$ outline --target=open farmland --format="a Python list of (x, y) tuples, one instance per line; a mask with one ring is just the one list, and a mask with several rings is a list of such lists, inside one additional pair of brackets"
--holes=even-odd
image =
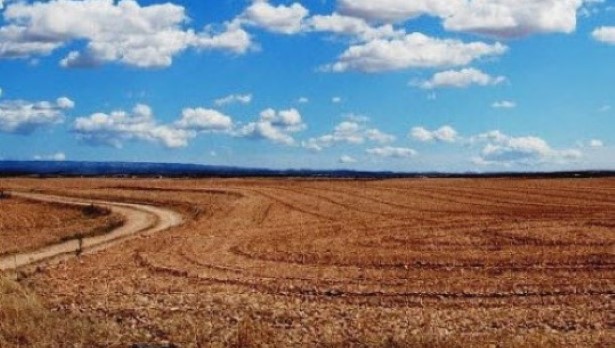
[[(2, 185), (21, 191), (35, 190), (72, 196), (161, 205), (180, 211), (187, 218), (184, 225), (162, 232), (131, 240), (98, 253), (39, 270), (21, 283), (36, 292), (53, 311), (106, 326), (98, 339), (101, 345), (121, 346), (135, 342), (173, 342), (182, 346), (245, 346), (265, 344), (280, 346), (480, 346), (499, 343), (503, 346), (609, 346), (615, 339), (615, 179), (514, 180), (510, 179), (390, 180), (377, 181), (268, 179), (183, 180), (57, 179), (51, 180), (5, 179)], [(53, 342), (37, 342), (41, 345), (56, 346)], [(8, 336), (4, 345), (16, 344)]]
[(120, 226), (123, 222), (123, 218), (103, 208), (95, 207), (77, 207), (65, 204), (38, 202), (16, 197), (7, 197), (0, 200), (0, 256), (38, 249), (44, 246), (75, 238), (79, 236), (86, 237), (105, 233)]

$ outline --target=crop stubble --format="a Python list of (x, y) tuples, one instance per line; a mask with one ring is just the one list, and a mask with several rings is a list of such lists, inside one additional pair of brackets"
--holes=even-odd
[(33, 201), (17, 197), (0, 200), (0, 256), (38, 249), (45, 246), (81, 236), (89, 236), (104, 233), (120, 226), (123, 222), (123, 218), (117, 214), (113, 214), (103, 208), (97, 207), (92, 209), (56, 203), (48, 203)]
[(563, 344), (604, 345), (615, 340), (615, 179), (572, 180), (398, 180), (372, 181), (267, 179), (163, 180), (63, 179), (42, 181), (19, 179), (4, 184), (16, 188), (60, 192), (77, 196), (167, 205), (183, 212), (189, 219), (184, 226), (152, 236), (131, 241), (103, 252), (46, 269), (28, 280), (29, 285), (48, 299), (51, 308), (115, 323), (122, 341), (151, 341), (170, 340), (184, 345), (246, 343), (373, 345), (460, 345), (494, 343), (556, 345)]

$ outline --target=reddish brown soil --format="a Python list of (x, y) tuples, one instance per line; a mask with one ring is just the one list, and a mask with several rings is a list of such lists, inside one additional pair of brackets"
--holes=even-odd
[(615, 179), (559, 180), (514, 180), (510, 179), (346, 181), (304, 180), (89, 180), (63, 179), (43, 181), (21, 179), (4, 181), (4, 186), (112, 200), (154, 203), (178, 209), (189, 219), (185, 225), (166, 232), (128, 242), (97, 254), (49, 268), (26, 281), (56, 311), (82, 315), (115, 325), (117, 338), (104, 337), (103, 345), (143, 341), (169, 341), (188, 346), (270, 344), (275, 345), (406, 346), (480, 346), (499, 343), (505, 346), (609, 346), (615, 338)]
[(0, 256), (21, 252), (35, 250), (44, 246), (71, 239), (78, 235), (87, 236), (104, 233), (121, 225), (122, 217), (102, 209), (96, 209), (92, 211), (79, 207), (68, 205), (33, 201), (16, 197), (6, 199), (0, 199)]

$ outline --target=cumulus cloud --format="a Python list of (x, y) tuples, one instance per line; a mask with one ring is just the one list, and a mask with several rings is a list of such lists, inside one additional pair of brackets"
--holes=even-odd
[(450, 8), (461, 2), (457, 0), (415, 0), (411, 1), (403, 0), (383, 0), (376, 2), (372, 0), (338, 0), (340, 12), (349, 16), (364, 18), (371, 21), (388, 22), (394, 22), (403, 21), (426, 14), (436, 15), (441, 14), (448, 13)]
[(507, 100), (500, 100), (502, 101), (497, 101), (491, 104), (492, 108), (501, 109), (511, 109), (516, 107), (517, 105), (515, 102)]
[(249, 34), (236, 25), (227, 24), (224, 31), (216, 33), (208, 28), (200, 33), (185, 28), (188, 19), (182, 6), (169, 3), (141, 6), (134, 0), (86, 0), (82, 1), (66, 0), (54, 0), (47, 2), (17, 2), (8, 4), (4, 12), (5, 26), (0, 28), (0, 58), (22, 58), (49, 54), (58, 48), (76, 41), (83, 41), (87, 43), (84, 51), (72, 51), (60, 62), (63, 67), (90, 67), (109, 62), (117, 62), (143, 68), (166, 67), (172, 64), (173, 57), (191, 47), (199, 49), (217, 49), (241, 53), (245, 52), (251, 45)]
[(9, 26), (0, 27), (0, 58), (21, 58), (33, 56), (47, 55), (64, 44), (61, 40), (52, 40), (38, 39), (37, 37), (28, 35), (25, 27), (14, 25), (7, 25)]
[(396, 39), (375, 39), (365, 43), (351, 46), (343, 53), (339, 57), (337, 62), (324, 67), (326, 71), (340, 72), (354, 70), (365, 72), (377, 72), (399, 70), (411, 68), (432, 68), (467, 65), (480, 58), (501, 55), (507, 51), (507, 47), (499, 43), (489, 44), (481, 42), (473, 42), (467, 43), (454, 39), (444, 39), (434, 38), (415, 32)]
[(244, 124), (235, 124), (231, 117), (213, 109), (201, 108), (184, 108), (178, 121), (168, 124), (161, 124), (155, 119), (150, 107), (142, 104), (137, 104), (131, 112), (117, 111), (109, 113), (98, 113), (85, 117), (77, 118), (73, 126), (73, 131), (80, 140), (93, 144), (109, 145), (120, 148), (127, 141), (134, 141), (138, 140), (158, 143), (169, 148), (177, 148), (187, 146), (190, 140), (203, 133), (219, 133), (233, 136), (269, 140), (273, 142), (288, 145), (294, 145), (295, 141), (292, 135), (305, 129), (306, 127), (299, 112), (295, 109), (281, 110), (267, 109), (262, 111), (257, 121)]
[[(583, 156), (582, 152), (576, 149), (554, 149), (544, 139), (534, 136), (510, 136), (498, 130), (491, 131), (468, 137), (461, 137), (456, 130), (449, 126), (444, 126), (432, 131), (422, 127), (414, 127), (408, 135), (414, 139), (423, 142), (437, 141), (441, 142), (460, 143), (471, 147), (480, 146), (480, 153), (472, 159), (473, 163), (480, 165), (497, 165), (507, 167), (514, 165), (538, 165), (548, 163), (568, 163), (579, 159)], [(596, 141), (593, 145), (600, 145), (601, 141)], [(579, 143), (578, 147), (584, 147), (584, 144)], [(589, 147), (593, 142), (588, 142)]]
[(458, 88), (464, 88), (472, 85), (483, 86), (490, 86), (497, 85), (507, 80), (502, 76), (492, 76), (474, 68), (467, 68), (459, 70), (450, 70), (436, 73), (431, 79), (418, 83), (418, 86), (424, 89), (432, 89), (445, 87)]
[(391, 24), (387, 24), (379, 26), (372, 26), (365, 20), (357, 17), (347, 16), (336, 13), (328, 15), (316, 15), (309, 18), (306, 25), (306, 30), (317, 32), (327, 32), (338, 35), (350, 36), (361, 41), (367, 41), (379, 38), (390, 38), (403, 36), (405, 32), (394, 28)]
[(175, 126), (180, 129), (197, 131), (198, 132), (221, 132), (230, 131), (233, 126), (232, 118), (216, 110), (201, 108), (185, 108), (182, 112), (182, 116), (180, 120), (175, 123)]
[(409, 136), (414, 139), (418, 141), (425, 142), (434, 141), (443, 142), (447, 142), (451, 143), (457, 141), (459, 138), (457, 131), (451, 126), (446, 125), (434, 130), (429, 130), (423, 127), (415, 127), (411, 129)]
[(369, 129), (364, 132), (366, 138), (371, 141), (379, 143), (389, 143), (395, 141), (396, 137), (392, 135), (383, 132), (377, 129)]
[(527, 136), (515, 137), (507, 135), (497, 130), (474, 136), (470, 141), (484, 144), (480, 155), (474, 159), (475, 164), (490, 165), (500, 165), (509, 166), (514, 164), (529, 165), (534, 165), (549, 162), (558, 162), (563, 163), (578, 159), (583, 156), (579, 150), (571, 149), (557, 150), (552, 148), (546, 141), (541, 138), (533, 136)]
[(339, 97), (335, 96), (337, 97), (332, 97), (331, 102), (335, 104), (338, 104), (342, 102), (343, 101), (341, 97)]
[(225, 97), (221, 98), (215, 100), (214, 103), (216, 106), (224, 106), (226, 105), (238, 103), (243, 104), (247, 104), (251, 103), (252, 99), (252, 94), (232, 94)]
[(253, 47), (252, 40), (250, 34), (241, 27), (241, 25), (234, 21), (223, 24), (223, 30), (212, 30), (211, 27), (206, 27), (204, 31), (198, 34), (192, 43), (192, 45), (199, 50), (219, 50), (226, 51), (237, 54), (244, 54)]
[(189, 140), (195, 137), (196, 133), (192, 130), (182, 129), (168, 125), (160, 125), (155, 119), (152, 111), (149, 106), (142, 104), (137, 104), (130, 113), (123, 111), (115, 111), (108, 114), (104, 113), (96, 113), (86, 117), (80, 117), (75, 120), (73, 127), (73, 131), (80, 140), (95, 144), (107, 145), (121, 148), (124, 142), (139, 140), (157, 143), (169, 148), (177, 148), (187, 146)]
[(297, 99), (297, 102), (301, 104), (305, 104), (309, 103), (309, 98), (305, 97), (301, 97)]
[(610, 27), (605, 26), (595, 29), (592, 33), (592, 37), (597, 41), (613, 45), (615, 45), (615, 27)]
[(258, 120), (239, 127), (234, 133), (235, 136), (259, 139), (265, 139), (277, 143), (287, 145), (295, 145), (295, 140), (292, 134), (304, 130), (307, 126), (303, 122), (302, 117), (298, 110), (293, 108), (286, 110), (281, 110), (277, 111), (270, 108), (261, 112)]
[(66, 157), (65, 153), (61, 152), (58, 152), (53, 154), (47, 155), (36, 155), (32, 158), (37, 161), (65, 161), (67, 157)]
[(57, 99), (56, 103), (59, 108), (64, 109), (70, 109), (74, 108), (75, 104), (72, 100), (66, 97), (61, 97)]
[(479, 1), (463, 1), (456, 6), (450, 16), (444, 18), (444, 27), (448, 30), (470, 32), (502, 38), (517, 37), (543, 33), (571, 33), (576, 29), (577, 17), (577, 12), (583, 4), (583, 0), (481, 0)]
[(5, 101), (0, 103), (0, 131), (10, 133), (28, 134), (39, 128), (42, 128), (54, 124), (63, 123), (65, 116), (65, 111), (74, 107), (75, 103), (67, 97), (61, 97), (54, 102), (44, 101), (36, 102), (32, 102), (21, 100), (15, 100)]
[(347, 164), (356, 163), (357, 161), (356, 159), (352, 157), (347, 155), (344, 155), (339, 158), (339, 163), (343, 164)]
[(400, 147), (393, 147), (387, 146), (383, 147), (367, 149), (366, 151), (368, 154), (380, 157), (395, 158), (410, 158), (416, 156), (417, 152), (413, 149)]
[(428, 15), (442, 19), (445, 30), (468, 32), (502, 38), (509, 38), (544, 33), (570, 33), (576, 29), (577, 13), (583, 4), (584, 0), (418, 0), (414, 1), (400, 0), (385, 0), (376, 2), (369, 0), (339, 0), (339, 9), (342, 14), (363, 18), (373, 22), (402, 22), (423, 15)]
[(307, 149), (315, 151), (320, 151), (340, 143), (353, 144), (361, 144), (367, 141), (369, 141), (383, 144), (392, 142), (395, 140), (395, 136), (383, 132), (375, 128), (368, 128), (362, 123), (350, 121), (345, 121), (338, 124), (334, 129), (332, 133), (323, 135), (319, 137), (310, 138), (302, 143), (302, 146)]
[(238, 19), (240, 22), (266, 29), (273, 32), (285, 34), (296, 34), (302, 30), (303, 20), (309, 15), (309, 11), (299, 3), (294, 3), (290, 6), (280, 5), (276, 6), (272, 5), (266, 0), (255, 0), (243, 13)]

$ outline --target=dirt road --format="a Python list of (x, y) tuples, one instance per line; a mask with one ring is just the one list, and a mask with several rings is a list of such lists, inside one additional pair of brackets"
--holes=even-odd
[(181, 224), (184, 220), (180, 214), (167, 209), (145, 205), (81, 199), (50, 195), (30, 193), (12, 192), (11, 195), (39, 201), (63, 203), (86, 206), (92, 203), (107, 207), (115, 213), (120, 214), (125, 217), (125, 223), (121, 227), (103, 235), (83, 239), (80, 247), (78, 240), (72, 240), (52, 245), (30, 252), (0, 257), (0, 270), (6, 270), (13, 269), (75, 254), (81, 247), (82, 253), (90, 253), (107, 248), (135, 235), (155, 233)]

